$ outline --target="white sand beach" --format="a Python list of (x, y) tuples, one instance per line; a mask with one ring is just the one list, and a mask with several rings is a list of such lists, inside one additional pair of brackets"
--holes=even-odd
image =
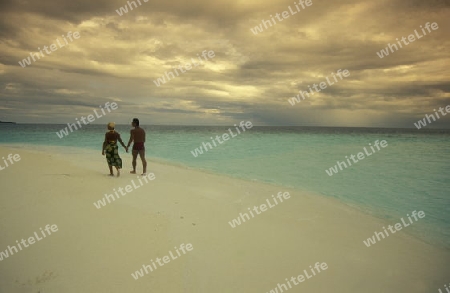
[[(269, 292), (282, 283), (318, 262), (327, 264), (327, 269), (284, 292), (346, 293), (357, 292), (373, 293), (386, 292), (434, 292), (449, 281), (450, 252), (427, 244), (403, 232), (398, 232), (368, 248), (362, 242), (386, 225), (392, 224), (365, 214), (335, 200), (274, 185), (247, 181), (149, 161), (148, 173), (155, 173), (155, 179), (98, 209), (93, 204), (115, 188), (124, 187), (137, 177), (128, 173), (131, 166), (131, 154), (120, 153), (125, 164), (120, 178), (107, 177), (108, 170), (104, 157), (94, 152), (87, 156), (69, 155), (3, 146), (0, 150), (0, 157), (18, 153), (22, 160), (0, 171), (1, 194), (0, 201), (0, 251), (4, 251), (18, 240), (28, 238), (48, 224), (56, 224), (59, 231), (0, 261), (0, 292), (63, 293), (93, 292), (97, 293), (124, 292), (215, 292), (238, 293)], [(291, 198), (232, 229), (229, 223), (241, 213), (248, 212), (249, 207), (258, 206), (281, 191), (290, 193)], [(130, 275), (157, 258), (161, 258), (182, 244), (192, 243), (192, 250), (136, 280)]]

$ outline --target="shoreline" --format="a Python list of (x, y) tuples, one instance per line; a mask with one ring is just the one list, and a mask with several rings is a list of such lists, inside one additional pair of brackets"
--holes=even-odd
[[(318, 200), (331, 201), (335, 203), (346, 207), (348, 210), (357, 212), (368, 216), (380, 221), (380, 227), (378, 228), (380, 231), (383, 225), (387, 225), (392, 221), (397, 219), (394, 214), (384, 218), (375, 211), (371, 210), (369, 206), (359, 205), (355, 203), (344, 201), (339, 198), (325, 195), (311, 190), (299, 188), (288, 184), (284, 184), (256, 179), (250, 179), (244, 178), (230, 174), (216, 172), (212, 170), (190, 166), (185, 163), (167, 160), (155, 157), (150, 157), (146, 155), (147, 161), (149, 165), (148, 169), (151, 169), (151, 164), (160, 165), (176, 168), (187, 171), (198, 172), (207, 175), (212, 175), (226, 178), (232, 180), (237, 180), (246, 183), (250, 183), (267, 185), (280, 190), (289, 189)], [(58, 152), (51, 154), (60, 159), (65, 156), (63, 159), (79, 167), (86, 167), (86, 164), (91, 164), (93, 158), (96, 163), (103, 164), (105, 170), (107, 168), (103, 158), (99, 158), (95, 150), (88, 148), (81, 147), (53, 145), (13, 144), (0, 144), (0, 149), (4, 147), (9, 148), (18, 148), (26, 151), (44, 155), (49, 155), (47, 149), (50, 148), (57, 151), (70, 150), (69, 152)], [(405, 234), (419, 241), (437, 248), (450, 251), (450, 247), (445, 245), (442, 240), (431, 241), (426, 237), (417, 235), (406, 230)], [(128, 177), (127, 163), (123, 169), (121, 177)], [(120, 153), (122, 160), (127, 155), (131, 156), (131, 153), (126, 153), (123, 149)], [(79, 155), (80, 152), (72, 152), (79, 151), (87, 156), (80, 160)], [(131, 167), (131, 159), (130, 157), (128, 166)], [(138, 157), (138, 169), (140, 163)], [(147, 173), (152, 173), (149, 170)]]

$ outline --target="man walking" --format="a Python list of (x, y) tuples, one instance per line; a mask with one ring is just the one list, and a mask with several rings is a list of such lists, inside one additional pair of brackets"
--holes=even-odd
[(132, 152), (133, 159), (132, 161), (133, 171), (130, 171), (131, 174), (136, 174), (136, 160), (139, 153), (143, 166), (143, 172), (142, 176), (145, 176), (146, 174), (147, 163), (145, 157), (145, 149), (144, 145), (145, 141), (145, 131), (139, 127), (139, 119), (134, 118), (131, 125), (135, 128), (130, 131), (130, 138), (128, 144), (126, 148), (126, 152), (128, 152), (128, 149), (132, 141), (134, 141)]

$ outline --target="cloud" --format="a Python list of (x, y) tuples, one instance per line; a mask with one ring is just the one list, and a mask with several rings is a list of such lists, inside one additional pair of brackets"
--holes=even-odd
[[(138, 114), (149, 124), (233, 125), (237, 120), (247, 119), (258, 125), (315, 125), (413, 127), (412, 122), (437, 107), (450, 104), (448, 37), (450, 24), (448, 1), (366, 1), (344, 0), (326, 3), (313, 0), (311, 6), (254, 36), (250, 29), (295, 5), (292, 1), (180, 1), (143, 1), (121, 17), (115, 12), (128, 1), (89, 1), (85, 0), (36, 2), (24, 0), (4, 0), (0, 5), (0, 85), (1, 117), (21, 122), (43, 122), (66, 123), (108, 100), (120, 103), (117, 123), (129, 123), (129, 118)], [(340, 69), (348, 69), (352, 75), (292, 107), (287, 100)], [(439, 29), (380, 59), (376, 53), (405, 36), (412, 34), (427, 22), (438, 22)], [(80, 38), (22, 69), (18, 62), (63, 37), (69, 32), (80, 32)], [(153, 81), (169, 70), (197, 59), (203, 50), (214, 51), (215, 57), (157, 87)], [(450, 128), (450, 119), (443, 117), (441, 124)]]

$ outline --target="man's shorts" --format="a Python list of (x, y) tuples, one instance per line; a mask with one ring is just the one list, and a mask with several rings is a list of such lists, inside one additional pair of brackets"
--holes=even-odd
[(134, 143), (132, 151), (132, 154), (135, 155), (140, 154), (141, 156), (145, 155), (145, 150), (144, 143), (142, 142), (136, 142), (138, 143)]

